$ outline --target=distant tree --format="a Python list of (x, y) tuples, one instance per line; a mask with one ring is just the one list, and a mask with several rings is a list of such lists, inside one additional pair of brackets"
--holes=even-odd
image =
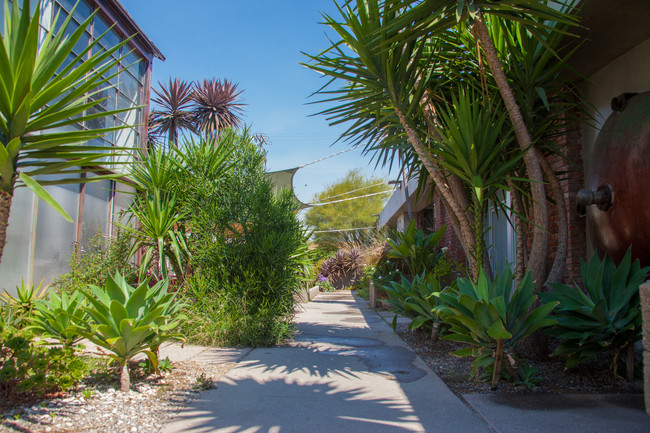
[[(306, 213), (305, 222), (317, 232), (333, 230), (330, 233), (316, 233), (316, 241), (321, 248), (335, 250), (341, 242), (359, 235), (363, 231), (333, 231), (340, 230), (369, 227), (374, 227), (376, 222), (376, 216), (382, 209), (385, 202), (390, 196), (390, 188), (384, 179), (372, 177), (368, 178), (364, 177), (359, 169), (349, 171), (343, 178), (337, 181), (315, 196), (313, 202), (322, 204), (323, 203), (332, 202), (332, 204), (325, 204), (312, 207)], [(362, 196), (366, 197), (351, 200), (339, 201), (345, 199)]]

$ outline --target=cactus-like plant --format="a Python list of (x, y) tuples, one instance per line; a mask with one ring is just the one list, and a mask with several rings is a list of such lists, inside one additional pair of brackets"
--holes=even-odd
[(182, 335), (174, 331), (182, 318), (179, 314), (180, 305), (175, 302), (175, 294), (169, 293), (167, 280), (162, 280), (150, 288), (148, 279), (143, 281), (136, 287), (129, 285), (121, 274), (116, 273), (115, 277), (109, 278), (103, 288), (90, 285), (88, 292), (81, 292), (91, 305), (84, 308), (92, 320), (90, 324), (78, 322), (75, 327), (78, 333), (100, 347), (108, 351), (108, 356), (121, 366), (121, 390), (125, 392), (129, 390), (130, 384), (128, 363), (130, 359), (143, 352), (149, 359), (154, 369), (158, 372), (157, 348), (165, 341), (183, 339)]
[(577, 285), (552, 284), (554, 291), (542, 294), (543, 298), (550, 301), (559, 301), (560, 305), (556, 312), (557, 326), (547, 332), (563, 340), (553, 355), (567, 355), (566, 367), (571, 368), (593, 357), (605, 352), (611, 351), (613, 355), (611, 369), (617, 374), (617, 361), (623, 351), (627, 349), (627, 376), (630, 381), (633, 377), (634, 361), (633, 344), (641, 338), (642, 326), (642, 318), (640, 308), (639, 285), (644, 282), (650, 271), (650, 267), (641, 268), (639, 261), (631, 262), (631, 250), (628, 250), (618, 267), (607, 254), (601, 261), (595, 253), (589, 262), (581, 261), (581, 273), (584, 291)]
[(35, 304), (35, 310), (34, 314), (30, 319), (31, 324), (27, 327), (42, 337), (54, 339), (57, 343), (69, 348), (71, 348), (82, 339), (82, 336), (78, 333), (74, 324), (76, 322), (85, 322), (88, 316), (84, 309), (87, 305), (83, 296), (79, 291), (71, 295), (64, 293), (59, 294), (51, 292), (48, 300), (42, 300)]
[(534, 293), (534, 286), (530, 273), (526, 274), (518, 286), (513, 291), (513, 277), (509, 267), (491, 281), (481, 269), (477, 283), (463, 277), (457, 280), (458, 290), (445, 292), (439, 296), (444, 303), (438, 309), (444, 321), (450, 325), (449, 334), (441, 338), (470, 344), (471, 347), (453, 352), (459, 356), (474, 356), (472, 376), (476, 375), (479, 367), (494, 365), (492, 387), (496, 388), (499, 382), (503, 356), (512, 350), (517, 342), (539, 329), (558, 323), (548, 316), (558, 302), (550, 302), (535, 309), (531, 308), (537, 297)]

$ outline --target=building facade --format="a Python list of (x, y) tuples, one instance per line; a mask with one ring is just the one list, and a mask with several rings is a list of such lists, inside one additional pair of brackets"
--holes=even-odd
[[(12, 291), (22, 278), (27, 282), (50, 282), (53, 278), (69, 269), (68, 262), (73, 246), (78, 245), (83, 249), (98, 231), (110, 237), (121, 211), (128, 207), (131, 195), (128, 186), (114, 181), (103, 180), (96, 182), (46, 187), (74, 220), (72, 224), (66, 221), (52, 208), (40, 200), (28, 188), (18, 188), (15, 192), (9, 222), (6, 245), (0, 266), (0, 287)], [(155, 58), (164, 60), (163, 55), (141, 30), (117, 0), (80, 0), (73, 12), (76, 0), (43, 0), (41, 4), (41, 31), (46, 32), (54, 25), (58, 28), (72, 11), (72, 22), (67, 31), (73, 31), (95, 11), (96, 13), (88, 30), (73, 50), (78, 55), (95, 39), (106, 33), (95, 50), (90, 55), (118, 44), (131, 35), (136, 35), (113, 56), (120, 61), (117, 69), (113, 69), (109, 74), (120, 73), (110, 81), (111, 86), (93, 97), (100, 99), (107, 98), (95, 111), (101, 111), (143, 106), (116, 116), (109, 116), (67, 127), (71, 129), (89, 129), (119, 126), (127, 126), (122, 130), (111, 132), (89, 144), (94, 146), (119, 147), (143, 147), (146, 143), (146, 132), (152, 64)], [(4, 23), (4, 9), (0, 7), (0, 18)], [(32, 1), (32, 8), (36, 7), (36, 1)]]

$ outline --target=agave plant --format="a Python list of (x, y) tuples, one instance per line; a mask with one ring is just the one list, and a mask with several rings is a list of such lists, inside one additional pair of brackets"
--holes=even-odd
[(108, 351), (108, 356), (121, 366), (121, 390), (125, 392), (130, 389), (130, 382), (128, 361), (142, 352), (147, 356), (156, 372), (158, 371), (157, 348), (165, 341), (183, 339), (182, 335), (173, 331), (183, 318), (178, 314), (181, 305), (175, 302), (175, 294), (168, 292), (168, 282), (163, 280), (150, 287), (148, 279), (143, 281), (136, 287), (129, 285), (121, 274), (116, 273), (115, 277), (109, 278), (103, 288), (90, 285), (87, 292), (81, 292), (91, 306), (84, 308), (92, 320), (89, 324), (79, 321), (73, 326), (76, 332), (98, 346)]
[(71, 295), (64, 293), (58, 294), (51, 292), (48, 300), (42, 300), (36, 304), (34, 314), (30, 321), (28, 328), (41, 336), (41, 337), (54, 339), (59, 344), (65, 347), (71, 348), (80, 341), (83, 337), (77, 332), (74, 323), (83, 322), (89, 317), (84, 309), (87, 305), (84, 298), (80, 292), (76, 292)]
[(12, 296), (5, 288), (5, 293), (0, 293), (0, 299), (11, 308), (17, 319), (20, 322), (28, 321), (31, 317), (37, 306), (38, 302), (46, 296), (49, 285), (42, 287), (42, 281), (37, 287), (33, 284), (25, 284), (24, 279), (21, 279), (21, 285), (16, 287), (16, 296)]
[(172, 80), (171, 77), (167, 85), (160, 82), (158, 84), (159, 89), (153, 89), (155, 96), (151, 101), (159, 106), (151, 112), (150, 123), (150, 129), (153, 134), (158, 135), (167, 134), (169, 146), (178, 146), (178, 132), (183, 129), (194, 131), (194, 128), (190, 111), (193, 98), (193, 82), (188, 82), (177, 78)]
[[(94, 12), (80, 25), (72, 23), (72, 12), (60, 26), (53, 24), (41, 39), (41, 7), (30, 8), (30, 0), (24, 0), (21, 8), (16, 0), (5, 15), (4, 30), (0, 36), (0, 258), (4, 247), (11, 204), (15, 187), (26, 186), (71, 222), (72, 218), (42, 186), (62, 183), (93, 181), (115, 177), (111, 175), (79, 177), (80, 173), (96, 171), (99, 164), (106, 165), (107, 159), (127, 149), (114, 149), (107, 154), (106, 147), (87, 145), (90, 140), (122, 127), (98, 129), (74, 129), (76, 124), (122, 113), (133, 108), (95, 113), (92, 109), (105, 101), (95, 98), (119, 72), (111, 73), (120, 60), (112, 58), (129, 39), (104, 51), (99, 45), (103, 35), (94, 40), (77, 54), (73, 52), (78, 41), (85, 35), (94, 17)], [(51, 178), (36, 180), (35, 176), (56, 175), (56, 179)], [(34, 15), (30, 17), (29, 10), (34, 10)]]
[(388, 257), (399, 259), (405, 263), (411, 276), (419, 275), (425, 272), (431, 271), (440, 258), (445, 254), (437, 248), (447, 228), (443, 227), (434, 233), (427, 235), (420, 229), (416, 229), (414, 220), (412, 219), (404, 233), (396, 233), (396, 241), (388, 238), (387, 242), (391, 249), (388, 253)]
[(388, 296), (387, 302), (393, 306), (393, 310), (397, 313), (392, 322), (393, 329), (396, 329), (396, 322), (398, 314), (412, 319), (408, 327), (410, 329), (417, 329), (421, 327), (431, 328), (431, 338), (434, 342), (438, 340), (442, 323), (439, 314), (439, 308), (441, 304), (440, 295), (448, 288), (441, 288), (439, 280), (432, 274), (423, 273), (420, 275), (416, 275), (411, 282), (402, 275), (401, 282), (392, 282), (382, 287)]
[(241, 120), (240, 115), (245, 104), (238, 101), (242, 91), (237, 92), (237, 85), (227, 80), (222, 81), (214, 79), (207, 79), (195, 87), (193, 98), (194, 103), (193, 110), (193, 120), (198, 130), (209, 136), (218, 138), (221, 131), (228, 128), (238, 128), (241, 124)]
[[(517, 342), (539, 329), (553, 325), (558, 322), (548, 316), (559, 302), (550, 302), (534, 309), (531, 308), (537, 299), (530, 273), (526, 274), (518, 286), (513, 291), (513, 278), (511, 268), (507, 268), (491, 282), (483, 270), (480, 271), (477, 284), (466, 278), (457, 279), (458, 291), (449, 291), (439, 296), (444, 304), (437, 308), (444, 321), (450, 325), (449, 334), (441, 338), (466, 343), (472, 347), (454, 351), (455, 356), (475, 356), (472, 371), (472, 377), (477, 375), (479, 367), (493, 365), (492, 387), (497, 388), (500, 378), (503, 356), (511, 352)], [(515, 359), (508, 355), (508, 360)]]
[(604, 352), (613, 353), (611, 368), (617, 374), (617, 362), (623, 352), (627, 349), (627, 378), (632, 381), (634, 372), (634, 343), (642, 338), (642, 317), (640, 307), (639, 285), (647, 279), (650, 267), (641, 268), (639, 260), (631, 261), (631, 248), (626, 253), (618, 267), (607, 254), (601, 261), (596, 253), (589, 262), (581, 261), (581, 273), (585, 291), (578, 285), (553, 284), (554, 292), (542, 293), (543, 299), (559, 302), (559, 307), (556, 311), (557, 326), (548, 330), (548, 333), (559, 338), (561, 343), (553, 355), (567, 355), (566, 367), (571, 368)]

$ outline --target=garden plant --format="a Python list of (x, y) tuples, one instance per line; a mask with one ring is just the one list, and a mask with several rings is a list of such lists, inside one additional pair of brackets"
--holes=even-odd
[(442, 301), (438, 311), (444, 321), (450, 326), (449, 333), (441, 338), (469, 344), (471, 346), (453, 352), (458, 356), (471, 356), (475, 358), (472, 367), (472, 376), (478, 377), (480, 367), (492, 369), (492, 388), (498, 387), (505, 356), (505, 367), (515, 372), (516, 368), (512, 350), (519, 341), (539, 329), (551, 326), (558, 322), (548, 316), (559, 302), (550, 302), (533, 309), (533, 305), (537, 297), (534, 293), (534, 285), (531, 279), (531, 274), (527, 273), (522, 281), (513, 290), (513, 277), (511, 269), (507, 268), (492, 280), (481, 270), (477, 284), (466, 278), (458, 278), (457, 289), (445, 292), (440, 295)]
[(649, 266), (642, 268), (638, 260), (631, 261), (631, 248), (627, 253), (618, 265), (607, 255), (601, 260), (595, 252), (589, 262), (582, 261), (581, 266), (582, 286), (576, 283), (572, 285), (553, 284), (554, 291), (541, 294), (544, 300), (558, 303), (554, 316), (558, 323), (555, 327), (547, 329), (548, 333), (560, 339), (560, 344), (553, 355), (567, 355), (566, 367), (571, 368), (603, 353), (612, 353), (610, 369), (616, 376), (618, 369), (618, 362), (624, 353), (626, 360), (626, 378), (631, 381), (634, 376), (634, 344), (642, 338), (642, 319), (640, 306), (639, 287), (647, 278), (650, 272)]

